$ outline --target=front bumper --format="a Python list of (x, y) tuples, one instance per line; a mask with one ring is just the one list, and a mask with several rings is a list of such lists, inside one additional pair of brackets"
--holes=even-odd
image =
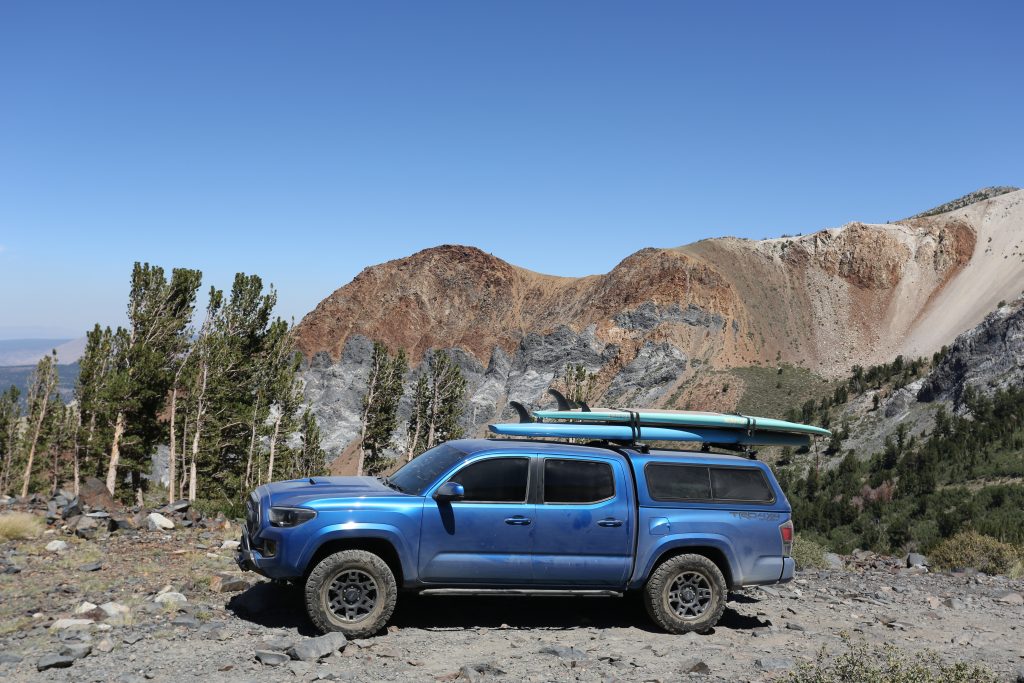
[(240, 541), (240, 545), (235, 557), (236, 562), (243, 571), (254, 571), (260, 574), (258, 560), (261, 559), (258, 553), (251, 548), (249, 540), (249, 536), (247, 532), (243, 532)]

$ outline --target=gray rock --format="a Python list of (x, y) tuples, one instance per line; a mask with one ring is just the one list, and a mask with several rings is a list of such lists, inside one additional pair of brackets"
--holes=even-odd
[(52, 552), (59, 552), (66, 551), (69, 546), (65, 541), (61, 540), (55, 540), (49, 542), (45, 547), (46, 550)]
[(800, 632), (804, 632), (807, 630), (803, 626), (797, 623), (793, 622), (788, 622), (786, 625), (786, 629)]
[(85, 643), (68, 643), (70, 644), (65, 644), (60, 653), (61, 655), (70, 657), (77, 660), (86, 657), (91, 653), (93, 648), (91, 644)]
[(1000, 308), (986, 316), (982, 323), (958, 336), (949, 347), (948, 351), (926, 379), (917, 395), (919, 401), (952, 401), (958, 410), (962, 408), (964, 395), (968, 386), (984, 395), (990, 395), (999, 389), (1011, 386), (1020, 386), (1024, 378), (1024, 365), (1020, 361), (1024, 354), (1024, 306), (1014, 305)]
[(956, 597), (943, 599), (942, 604), (947, 608), (959, 611), (964, 609), (964, 605), (963, 601)]
[(685, 674), (710, 674), (710, 667), (701, 659), (693, 657), (683, 660), (681, 667), (681, 672)]
[(928, 559), (923, 555), (916, 553), (910, 553), (906, 558), (905, 563), (907, 568), (920, 567), (926, 567), (930, 566)]
[(834, 570), (842, 570), (845, 566), (845, 562), (840, 555), (833, 553), (826, 553), (824, 557), (829, 569)]
[(0, 652), (0, 664), (16, 664), (22, 662), (22, 657), (9, 652)]
[(568, 647), (556, 644), (551, 644), (540, 648), (539, 653), (551, 655), (564, 659), (577, 660), (584, 660), (589, 658), (587, 653), (574, 647)]
[(103, 638), (98, 642), (96, 646), (96, 650), (102, 653), (107, 653), (111, 652), (114, 648), (114, 643), (108, 638)]
[(49, 627), (51, 631), (58, 631), (68, 629), (76, 630), (89, 627), (94, 623), (94, 619), (80, 618), (65, 618), (54, 621)]
[(152, 512), (145, 518), (147, 527), (150, 531), (170, 530), (174, 529), (174, 522), (158, 512)]
[(290, 656), (284, 653), (270, 650), (255, 650), (255, 658), (262, 664), (266, 666), (278, 666), (290, 661)]
[(1016, 592), (1007, 592), (1000, 595), (995, 598), (996, 602), (1012, 605), (1024, 605), (1024, 595)]
[(99, 609), (103, 611), (108, 618), (113, 618), (122, 617), (130, 612), (130, 608), (123, 604), (111, 601), (100, 605)]
[(80, 515), (82, 511), (79, 499), (75, 497), (63, 505), (62, 516), (65, 520), (76, 515)]
[(98, 562), (80, 565), (79, 570), (85, 572), (93, 572), (98, 571), (102, 568), (102, 564)]
[(85, 539), (90, 539), (94, 537), (100, 525), (96, 519), (86, 516), (79, 516), (74, 525), (74, 532), (76, 536)]
[(198, 619), (192, 615), (188, 614), (180, 614), (173, 619), (171, 623), (175, 626), (183, 626), (191, 628), (196, 628), (200, 626), (200, 623)]
[(187, 603), (187, 599), (182, 593), (171, 591), (169, 591), (158, 595), (154, 598), (154, 602), (161, 605), (176, 604), (182, 604)]
[(37, 670), (41, 672), (54, 668), (67, 668), (72, 666), (77, 659), (70, 656), (59, 654), (45, 654), (37, 661)]
[(321, 636), (304, 640), (297, 643), (288, 650), (289, 656), (293, 659), (306, 662), (313, 662), (345, 648), (348, 642), (344, 635), (335, 631)]
[(783, 657), (763, 657), (755, 659), (754, 663), (757, 668), (764, 671), (772, 671), (787, 670), (794, 667), (794, 659)]
[(277, 636), (263, 642), (263, 649), (277, 651), (286, 652), (292, 648), (298, 642), (297, 638), (285, 636)]
[(124, 635), (122, 640), (125, 644), (132, 645), (144, 639), (145, 635), (141, 633), (137, 632), (132, 632)]

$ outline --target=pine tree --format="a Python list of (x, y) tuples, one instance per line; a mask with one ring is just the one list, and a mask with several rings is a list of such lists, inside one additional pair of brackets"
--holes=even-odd
[(302, 398), (302, 386), (298, 374), (301, 358), (295, 350), (291, 327), (284, 320), (278, 319), (271, 325), (265, 338), (257, 372), (257, 388), (255, 405), (264, 407), (253, 410), (257, 428), (254, 432), (254, 440), (251, 446), (255, 452), (255, 473), (252, 465), (247, 464), (246, 490), (256, 482), (262, 483), (262, 436), (266, 436), (268, 441), (267, 481), (272, 477), (278, 441), (283, 429), (285, 434), (290, 431), (294, 417)]
[(21, 492), (22, 497), (27, 496), (33, 469), (36, 451), (40, 440), (40, 435), (50, 407), (58, 381), (57, 360), (55, 349), (51, 355), (45, 356), (38, 362), (30, 381), (28, 395), (28, 415), (30, 434), (27, 446), (27, 453)]
[(315, 417), (308, 407), (302, 414), (299, 447), (294, 450), (289, 474), (291, 478), (307, 478), (317, 476), (323, 476), (327, 471), (326, 454), (321, 445), (321, 436)]
[(596, 391), (596, 375), (588, 371), (583, 364), (566, 365), (563, 374), (563, 381), (567, 400), (573, 403), (590, 403)]
[(442, 442), (460, 438), (463, 432), (460, 422), (463, 415), (466, 389), (466, 382), (459, 368), (448, 353), (435, 350), (424, 362), (423, 373), (418, 381), (414, 396), (414, 403), (409, 427), (410, 433), (415, 432), (415, 438), (411, 438), (406, 459), (410, 459)]
[(87, 341), (83, 355), (79, 361), (79, 374), (76, 385), (75, 396), (82, 417), (84, 428), (78, 457), (80, 468), (97, 475), (101, 456), (109, 445), (110, 431), (113, 426), (113, 416), (110, 402), (111, 394), (110, 384), (114, 370), (113, 333), (109, 327), (102, 328), (97, 323), (92, 331), (87, 332)]
[(16, 465), (22, 420), (19, 389), (12, 385), (9, 389), (0, 395), (0, 493), (6, 493), (10, 485), (10, 477)]
[(136, 263), (133, 269), (128, 308), (129, 328), (115, 335), (117, 381), (112, 381), (111, 386), (117, 390), (117, 409), (106, 478), (107, 489), (114, 494), (124, 451), (128, 462), (137, 497), (141, 497), (141, 475), (162, 433), (162, 426), (159, 419), (173, 379), (172, 365), (192, 317), (201, 273), (195, 270), (174, 269), (169, 281), (160, 267)]
[(429, 420), (430, 391), (427, 373), (423, 371), (416, 382), (413, 394), (413, 406), (408, 427), (408, 444), (405, 458), (407, 462), (427, 449), (424, 445), (426, 431), (425, 426)]
[(392, 357), (386, 345), (374, 341), (366, 390), (362, 403), (363, 410), (362, 417), (360, 451), (357, 473), (360, 477), (365, 473), (374, 475), (384, 471), (391, 462), (384, 452), (393, 446), (394, 433), (398, 423), (397, 411), (403, 392), (403, 380), (409, 366), (404, 351), (400, 350)]

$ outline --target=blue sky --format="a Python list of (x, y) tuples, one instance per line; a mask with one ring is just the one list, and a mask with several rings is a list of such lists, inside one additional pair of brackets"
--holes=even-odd
[(718, 235), (762, 236), (811, 231), (853, 220), (882, 221), (903, 217), (988, 184), (1024, 184), (1024, 91), (1022, 87), (1024, 3), (1006, 3), (526, 2), (8, 2), (0, 3), (0, 336), (77, 335), (94, 321), (121, 323), (132, 261), (201, 268), (208, 284), (228, 285), (235, 270), (259, 273), (280, 289), (280, 314), (297, 318), (368, 265), (443, 243), (469, 243), (533, 270), (573, 276), (604, 271), (643, 246), (673, 246)]

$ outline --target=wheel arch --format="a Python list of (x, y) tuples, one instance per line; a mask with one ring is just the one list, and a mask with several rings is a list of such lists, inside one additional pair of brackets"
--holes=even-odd
[(369, 552), (381, 558), (391, 570), (399, 587), (404, 586), (404, 574), (399, 553), (393, 544), (387, 538), (373, 537), (335, 537), (326, 539), (316, 548), (305, 567), (303, 576), (304, 580), (323, 559), (338, 552), (349, 550), (360, 550)]
[(645, 575), (645, 580), (658, 567), (668, 560), (683, 554), (694, 554), (703, 556), (712, 561), (721, 572), (725, 580), (727, 588), (731, 590), (735, 588), (734, 574), (726, 554), (721, 548), (713, 545), (706, 545), (698, 543), (691, 545), (677, 545), (663, 550), (654, 560)]

